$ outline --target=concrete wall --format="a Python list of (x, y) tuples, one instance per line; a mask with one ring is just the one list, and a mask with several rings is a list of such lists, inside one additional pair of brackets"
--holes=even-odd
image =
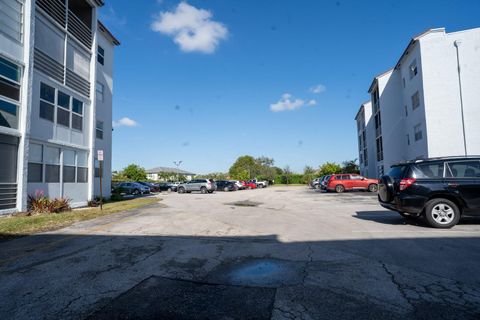
[[(437, 33), (429, 34), (419, 40), (421, 49), (424, 80), (424, 94), (429, 153), (429, 157), (456, 155), (465, 155), (462, 116), (462, 107), (461, 98), (463, 98), (463, 110), (465, 125), (465, 134), (468, 154), (480, 154), (480, 129), (478, 125), (480, 121), (480, 29), (474, 29), (449, 34)], [(457, 58), (457, 49), (454, 44), (457, 40), (462, 41), (458, 48), (460, 67), (460, 73), (462, 88), (460, 93), (459, 76)]]
[[(104, 150), (103, 177), (103, 186), (102, 190), (103, 196), (108, 197), (111, 195), (112, 150), (112, 119), (113, 91), (113, 76), (114, 54), (114, 46), (108, 38), (100, 31), (98, 31), (97, 44), (103, 48), (105, 52), (104, 57), (104, 65), (97, 63), (96, 68), (96, 81), (103, 85), (103, 99), (97, 96), (95, 98), (95, 116), (96, 120), (103, 121), (104, 125), (103, 135), (103, 139), (95, 139), (95, 150)], [(95, 178), (94, 192), (95, 196), (100, 194), (100, 178)]]

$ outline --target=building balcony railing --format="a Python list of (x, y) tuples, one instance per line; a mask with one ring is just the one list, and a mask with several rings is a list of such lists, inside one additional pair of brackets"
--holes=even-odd
[(53, 59), (45, 53), (35, 47), (34, 54), (34, 68), (40, 71), (56, 80), (61, 83), (65, 82), (64, 81), (64, 66)]
[(50, 16), (63, 27), (65, 28), (66, 26), (66, 7), (63, 1), (57, 0), (37, 0), (36, 3), (39, 8), (40, 8)]
[(75, 90), (80, 93), (87, 97), (90, 97), (90, 82), (77, 74), (73, 71), (67, 68), (66, 69), (66, 85), (72, 89)]
[(86, 24), (78, 17), (75, 14), (72, 10), (67, 10), (63, 0), (36, 0), (37, 7), (47, 14), (62, 27), (67, 29), (68, 32), (75, 37), (78, 41), (84, 45), (90, 50), (92, 46), (93, 38), (91, 27)]
[(68, 26), (67, 28), (70, 33), (89, 49), (92, 47), (92, 33), (89, 27), (83, 22), (69, 9), (68, 18)]

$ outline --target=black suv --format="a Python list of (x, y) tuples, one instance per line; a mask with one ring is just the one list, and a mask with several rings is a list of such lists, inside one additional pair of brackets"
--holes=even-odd
[(221, 180), (217, 180), (216, 183), (218, 192), (219, 191), (226, 191), (224, 192), (233, 191), (237, 191), (238, 188), (235, 183), (231, 182), (232, 181)]
[(480, 156), (476, 157), (452, 157), (427, 159), (398, 164), (391, 167), (391, 171), (380, 179), (378, 195), (380, 204), (384, 207), (398, 212), (405, 217), (419, 217), (423, 215), (431, 226), (437, 228), (449, 228), (457, 224), (461, 216), (472, 215), (480, 215)]

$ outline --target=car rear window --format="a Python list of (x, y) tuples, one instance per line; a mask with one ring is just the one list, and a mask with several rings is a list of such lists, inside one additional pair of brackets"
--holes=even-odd
[(441, 163), (426, 163), (416, 164), (415, 167), (415, 173), (417, 178), (443, 178), (444, 165), (443, 162), (439, 162)]
[(403, 178), (408, 166), (395, 166), (391, 168), (387, 175), (393, 178), (399, 179)]

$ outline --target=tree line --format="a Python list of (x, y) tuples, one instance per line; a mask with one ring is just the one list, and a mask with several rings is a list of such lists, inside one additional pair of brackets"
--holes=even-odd
[[(329, 162), (320, 165), (316, 168), (306, 165), (302, 173), (293, 172), (288, 165), (282, 168), (275, 166), (275, 160), (264, 156), (255, 158), (249, 155), (245, 155), (237, 158), (230, 168), (228, 172), (214, 172), (209, 174), (197, 175), (196, 178), (208, 178), (218, 180), (234, 179), (235, 180), (245, 180), (256, 179), (269, 181), (269, 183), (284, 184), (307, 184), (315, 178), (324, 175), (342, 173), (359, 173), (359, 167), (356, 160), (348, 160), (341, 163)], [(147, 177), (145, 169), (135, 164), (130, 164), (122, 170), (118, 172), (113, 172), (112, 177), (112, 181), (116, 182), (123, 181), (146, 181)], [(172, 173), (159, 173), (159, 177), (164, 180), (171, 179)], [(179, 175), (177, 181), (181, 181), (186, 178)]]

